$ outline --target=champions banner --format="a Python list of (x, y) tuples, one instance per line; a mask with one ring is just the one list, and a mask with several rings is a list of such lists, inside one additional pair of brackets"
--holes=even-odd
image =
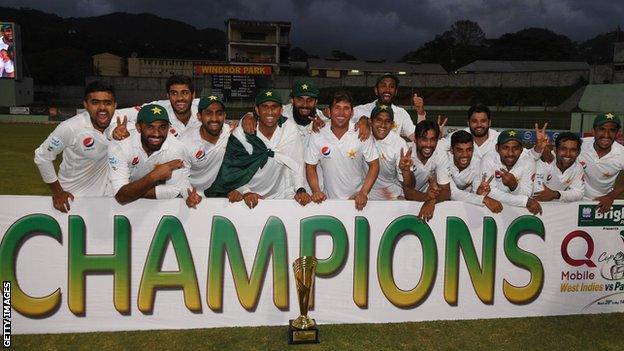
[(374, 323), (450, 319), (493, 318), (615, 312), (624, 312), (624, 203), (617, 202), (610, 213), (598, 214), (594, 203), (543, 204), (543, 216), (531, 216), (525, 209), (508, 207), (499, 215), (469, 204), (453, 202), (439, 203), (429, 224), (416, 218), (420, 203), (403, 201), (369, 202), (363, 211), (355, 211), (353, 201), (333, 201), (301, 207), (292, 200), (263, 200), (252, 211), (242, 203), (231, 204), (225, 199), (206, 199), (195, 209), (187, 209), (182, 200), (141, 200), (123, 207), (109, 198), (76, 199), (69, 215), (53, 210), (50, 197), (0, 196), (0, 277), (4, 286), (3, 301), (13, 334), (222, 327), (227, 326), (285, 325), (299, 313), (291, 262), (301, 255), (315, 255), (319, 260), (310, 314), (319, 324), (344, 323)]

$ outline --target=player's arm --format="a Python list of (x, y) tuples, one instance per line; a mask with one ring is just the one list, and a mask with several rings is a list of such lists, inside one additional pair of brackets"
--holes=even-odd
[(581, 174), (575, 176), (568, 190), (558, 192), (561, 194), (560, 201), (565, 202), (573, 202), (582, 200), (583, 196), (584, 196), (585, 186), (582, 174), (583, 173), (581, 170)]
[[(173, 171), (184, 167), (183, 160), (177, 159), (156, 166), (152, 171), (142, 178), (124, 185), (116, 192), (115, 197), (120, 204), (126, 204), (141, 198), (164, 198), (172, 192), (171, 189), (167, 189), (163, 192), (162, 190), (158, 189), (157, 184), (172, 177)], [(174, 195), (168, 198), (176, 197)]]
[(65, 148), (73, 143), (73, 139), (74, 131), (66, 124), (60, 124), (34, 152), (34, 161), (44, 182), (48, 185), (52, 193), (53, 207), (62, 212), (67, 212), (70, 208), (70, 200), (74, 199), (73, 195), (63, 189), (58, 179), (53, 163), (56, 158)]
[(598, 197), (594, 200), (598, 201), (598, 210), (601, 212), (608, 212), (611, 207), (615, 199), (617, 199), (624, 191), (624, 183), (614, 187), (610, 192), (605, 195)]
[(379, 165), (379, 161), (380, 160), (376, 159), (368, 162), (369, 168), (366, 175), (362, 186), (359, 192), (368, 195), (374, 184), (378, 176), (380, 167)]

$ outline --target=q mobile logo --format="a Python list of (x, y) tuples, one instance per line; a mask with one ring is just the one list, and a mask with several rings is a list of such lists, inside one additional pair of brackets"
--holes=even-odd
[(83, 139), (83, 145), (88, 148), (93, 147), (95, 142), (95, 140), (91, 137), (90, 136)]
[(201, 149), (196, 152), (195, 156), (197, 160), (201, 160), (203, 157), (204, 159), (205, 153), (203, 149)]
[(321, 153), (325, 156), (329, 156), (331, 152), (331, 148), (330, 150), (329, 146), (326, 145), (321, 148)]
[(597, 205), (579, 205), (578, 218), (578, 227), (611, 227), (624, 225), (624, 205), (618, 205), (614, 204), (611, 208), (610, 211), (602, 213), (597, 211)]
[[(594, 268), (596, 265), (591, 259), (594, 252), (594, 242), (591, 236), (586, 232), (581, 230), (571, 231), (568, 235), (567, 234), (564, 238), (561, 245), (561, 255), (564, 261), (571, 266), (577, 267), (585, 265), (585, 266)], [(586, 248), (584, 255), (577, 252), (571, 255), (568, 248), (571, 242), (578, 241), (584, 241)]]
[(139, 162), (139, 157), (137, 156), (135, 156), (132, 160), (131, 164), (134, 166), (136, 166)]

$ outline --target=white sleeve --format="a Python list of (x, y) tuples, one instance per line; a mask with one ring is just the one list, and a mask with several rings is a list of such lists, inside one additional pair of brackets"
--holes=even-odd
[(454, 181), (450, 181), (451, 200), (465, 202), (473, 204), (480, 206), (484, 206), (483, 202), (484, 196), (462, 190), (457, 187)]
[(9, 74), (14, 72), (14, 65), (12, 60), (10, 60), (4, 63), (4, 69), (5, 73), (9, 73)]
[(412, 120), (410, 115), (405, 110), (405, 113), (401, 113), (401, 115), (405, 117), (402, 118), (400, 129), (400, 135), (407, 137), (415, 133), (415, 125)]
[(305, 155), (304, 160), (306, 164), (314, 165), (318, 164), (318, 163), (320, 159), (320, 149), (319, 151), (316, 145), (314, 136), (312, 136), (305, 151)]
[(400, 160), (401, 150), (402, 148), (404, 155), (409, 149), (409, 147), (405, 141), (401, 138), (400, 148), (398, 150), (394, 150), (396, 151), (395, 160), (396, 158), (395, 167), (395, 171), (397, 175), (398, 181), (403, 182), (404, 178), (403, 180), (402, 172), (399, 166), (400, 164)]
[(71, 127), (66, 123), (61, 123), (35, 151), (34, 154), (34, 162), (38, 168), (44, 182), (48, 184), (53, 183), (58, 180), (56, 172), (54, 168), (53, 162), (60, 153), (67, 147), (73, 145), (74, 133)]
[(526, 157), (523, 159), (519, 159), (518, 162), (527, 162), (522, 169), (522, 174), (515, 177), (519, 178), (518, 185), (512, 194), (516, 195), (520, 195), (531, 196), (533, 192), (533, 180), (535, 173), (535, 167), (536, 169), (535, 161), (530, 157)]
[(449, 161), (447, 153), (438, 151), (438, 154), (435, 159), (436, 163), (435, 165), (436, 169), (436, 180), (438, 184), (442, 185), (449, 184), (451, 181), (450, 176), (449, 178), (450, 170)]
[(353, 115), (351, 119), (351, 123), (357, 123), (363, 116), (367, 118), (370, 118), (370, 111), (367, 111), (363, 106), (365, 105), (360, 105), (355, 107), (353, 111)]
[(379, 154), (377, 148), (374, 143), (373, 138), (369, 137), (367, 140), (362, 143), (362, 149), (363, 155), (366, 161), (367, 162), (371, 162), (379, 158)]
[(561, 196), (560, 199), (561, 202), (571, 202), (580, 201), (583, 197), (585, 188), (583, 175), (584, 171), (579, 171), (575, 176), (567, 191), (560, 191)]
[(123, 186), (129, 183), (130, 173), (128, 166), (127, 154), (124, 152), (120, 141), (112, 141), (109, 145), (108, 151), (109, 177), (113, 189), (113, 193), (115, 196)]

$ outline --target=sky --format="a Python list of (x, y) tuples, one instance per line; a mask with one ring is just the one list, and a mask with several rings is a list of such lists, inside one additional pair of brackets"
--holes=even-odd
[(287, 21), (292, 23), (291, 44), (305, 49), (308, 53), (327, 58), (332, 50), (340, 50), (351, 54), (360, 59), (380, 59), (397, 60), (404, 54), (415, 49), (448, 29), (455, 21), (468, 19), (479, 23), (488, 38), (495, 38), (503, 34), (531, 27), (547, 28), (578, 41), (588, 40), (598, 34), (614, 30), (619, 25), (624, 27), (624, 6), (616, 0), (527, 0), (523, 1), (507, 0), (431, 0), (423, 1), (389, 0), (378, 1), (364, 0), (257, 0), (253, 1), (233, 0), (189, 0), (178, 2), (167, 0), (53, 0), (4, 0), (2, 6), (15, 7), (28, 7), (64, 17), (90, 17), (115, 12), (148, 13), (185, 22), (201, 29), (207, 27), (225, 29), (224, 21), (228, 18)]

